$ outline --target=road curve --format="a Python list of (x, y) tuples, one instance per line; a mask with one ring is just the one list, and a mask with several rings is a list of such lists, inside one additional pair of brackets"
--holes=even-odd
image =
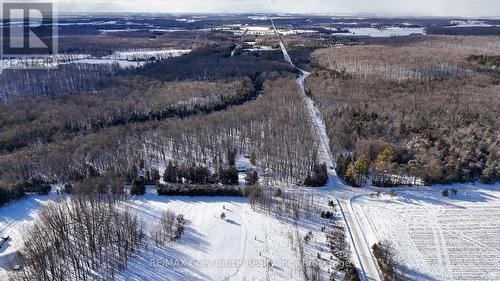
[(272, 19), (270, 19), (274, 30), (279, 39), (280, 46), (286, 61), (303, 74), (296, 80), (301, 89), (301, 93), (306, 103), (309, 114), (314, 127), (316, 136), (319, 140), (319, 155), (320, 161), (327, 164), (329, 179), (328, 186), (330, 191), (334, 188), (349, 191), (340, 200), (334, 197), (337, 201), (346, 225), (350, 238), (353, 251), (361, 280), (366, 281), (381, 281), (378, 268), (371, 251), (371, 245), (368, 245), (358, 221), (354, 214), (350, 204), (350, 199), (355, 193), (352, 188), (345, 185), (338, 177), (333, 167), (335, 166), (334, 159), (329, 147), (329, 139), (326, 133), (326, 128), (320, 112), (312, 100), (306, 95), (304, 83), (306, 78), (311, 74), (295, 66), (277, 29)]

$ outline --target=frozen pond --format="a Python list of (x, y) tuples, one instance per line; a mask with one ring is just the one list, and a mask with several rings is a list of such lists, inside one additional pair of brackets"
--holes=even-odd
[(342, 36), (358, 36), (379, 37), (383, 37), (406, 36), (414, 34), (426, 35), (424, 28), (411, 28), (393, 27), (381, 28), (368, 27), (364, 28), (349, 28), (349, 33), (339, 33), (335, 35)]

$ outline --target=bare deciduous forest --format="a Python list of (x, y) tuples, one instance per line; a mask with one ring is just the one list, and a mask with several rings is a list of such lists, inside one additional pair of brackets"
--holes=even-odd
[[(316, 164), (316, 147), (305, 109), (301, 102), (297, 85), (291, 78), (295, 70), (277, 57), (262, 58), (250, 55), (231, 57), (231, 42), (223, 35), (177, 33), (153, 40), (151, 47), (195, 48), (190, 54), (160, 61), (135, 69), (121, 70), (110, 65), (64, 65), (57, 70), (7, 70), (2, 73), (6, 101), (1, 104), (0, 179), (2, 202), (22, 196), (24, 186), (34, 186), (32, 190), (44, 191), (42, 183), (71, 182), (104, 175), (132, 180), (142, 173), (159, 168), (170, 160), (179, 163), (202, 165), (213, 170), (225, 163), (229, 151), (255, 155), (257, 165), (261, 168), (268, 183), (278, 180), (301, 184)], [(70, 53), (90, 53), (94, 55), (106, 55), (121, 49), (115, 42), (122, 42), (122, 48), (131, 48), (141, 40), (115, 39), (91, 37), (67, 37), (62, 40), (62, 49)], [(86, 82), (88, 74), (96, 75), (91, 83)], [(65, 79), (69, 71), (76, 79)]]
[[(58, 53), (53, 56), (60, 64), (54, 69), (25, 69), (12, 66), (0, 69), (0, 206), (2, 213), (0, 224), (0, 257), (0, 274), (19, 281), (44, 280), (198, 279), (339, 280), (404, 280), (396, 246), (409, 244), (412, 252), (402, 255), (422, 260), (417, 265), (438, 260), (447, 277), (455, 275), (454, 260), (469, 248), (449, 247), (444, 235), (417, 245), (422, 235), (405, 230), (396, 244), (383, 240), (387, 226), (403, 227), (409, 218), (401, 207), (394, 214), (376, 213), (385, 227), (376, 227), (368, 207), (378, 203), (403, 205), (416, 200), (445, 208), (445, 200), (494, 202), (482, 188), (500, 182), (500, 20), (456, 20), (444, 18), (361, 18), (322, 16), (236, 14), (218, 15), (95, 15), (61, 16)], [(424, 218), (434, 225), (410, 226), (441, 233), (439, 214), (431, 213)], [(481, 237), (496, 234), (491, 223), (477, 238), (485, 257), (492, 246)], [(468, 183), (444, 189), (422, 185)], [(40, 30), (50, 29), (48, 24), (41, 24)], [(473, 182), (483, 182), (476, 191)], [(420, 219), (423, 208), (415, 208)], [(250, 267), (254, 260), (263, 264)], [(390, 187), (386, 193), (377, 187)]]
[(164, 83), (156, 80), (137, 77), (118, 78), (111, 82), (112, 86), (94, 95), (79, 95), (48, 99), (40, 98), (25, 99), (15, 102), (16, 107), (10, 103), (0, 104), (2, 118), (0, 144), (0, 152), (11, 152), (29, 146), (33, 146), (71, 138), (78, 134), (88, 134), (109, 127), (152, 120), (160, 120), (170, 117), (183, 117), (198, 113), (208, 113), (214, 110), (220, 110), (232, 104), (237, 104), (249, 99), (254, 92), (253, 85), (249, 79), (244, 79), (224, 81), (201, 81)]
[(16, 69), (10, 69), (0, 73), (0, 100), (7, 100), (24, 98), (60, 96), (65, 95), (87, 93), (94, 93), (103, 88), (110, 82), (110, 77), (116, 73), (119, 69), (117, 65), (107, 64), (100, 64), (96, 65), (86, 64), (70, 64), (68, 65), (61, 65), (56, 69), (32, 69), (28, 70)]
[(115, 275), (126, 268), (127, 264), (142, 246), (144, 236), (142, 223), (139, 219), (124, 208), (120, 207), (121, 203), (106, 195), (68, 199), (57, 203), (51, 203), (41, 209), (38, 222), (28, 229), (23, 238), (24, 246), (18, 255), (22, 270), (13, 274), (14, 280), (113, 280)]
[[(195, 48), (190, 54), (146, 65), (137, 69), (121, 70), (111, 65), (63, 65), (57, 70), (20, 71), (10, 70), (2, 73), (3, 95), (9, 99), (0, 105), (0, 153), (0, 183), (7, 198), (17, 198), (23, 194), (20, 185), (48, 182), (75, 181), (101, 175), (123, 176), (130, 179), (138, 175), (134, 171), (152, 171), (172, 160), (179, 163), (203, 165), (213, 170), (225, 163), (228, 151), (236, 150), (244, 155), (255, 154), (264, 184), (282, 181), (298, 184), (308, 184), (308, 177), (317, 167), (317, 145), (296, 85), (292, 78), (296, 71), (282, 61), (278, 51), (255, 54), (240, 52), (235, 58), (231, 54), (234, 38), (225, 35), (181, 33), (151, 39), (149, 47)], [(438, 183), (479, 180), (486, 182), (497, 182), (499, 172), (498, 153), (498, 73), (470, 58), (473, 53), (491, 55), (498, 51), (498, 45), (488, 37), (437, 36), (379, 39), (352, 39), (353, 43), (379, 44), (314, 50), (320, 47), (335, 46), (335, 40), (321, 41), (317, 35), (293, 35), (286, 40), (297, 63), (314, 70), (307, 82), (308, 92), (319, 106), (325, 119), (333, 150), (339, 156), (338, 171), (342, 174), (349, 173), (350, 184), (363, 185), (369, 177), (380, 185)], [(67, 37), (62, 40), (62, 49), (73, 54), (107, 55), (124, 48), (139, 47), (141, 40), (123, 37), (117, 33), (112, 36)], [(243, 36), (243, 40), (254, 40), (259, 44), (277, 47), (277, 36)], [(53, 81), (65, 81), (53, 88)]]
[(206, 165), (216, 164), (227, 158), (222, 156), (231, 148), (256, 152), (259, 165), (277, 179), (300, 182), (314, 166), (316, 157), (316, 149), (308, 119), (300, 99), (297, 86), (293, 80), (284, 79), (266, 83), (264, 90), (265, 94), (254, 102), (225, 111), (183, 119), (173, 118), (162, 121), (152, 121), (109, 128), (83, 136), (79, 135), (73, 139), (34, 146), (2, 157), (3, 173), (3, 180), (27, 180), (38, 175), (42, 175), (51, 181), (68, 180), (90, 175), (94, 172), (101, 173), (116, 171), (125, 172), (142, 159), (149, 161), (175, 159), (180, 162), (199, 163)]
[[(441, 48), (364, 46), (320, 50), (312, 54), (317, 66), (307, 82), (308, 92), (318, 104), (325, 120), (333, 151), (344, 157), (338, 157), (338, 172), (354, 185), (363, 185), (368, 177), (373, 176), (379, 185), (418, 184), (419, 178), (428, 183), (468, 182), (480, 179), (490, 183), (498, 181), (500, 173), (500, 157), (498, 129), (500, 125), (500, 99), (499, 74), (496, 70), (468, 61), (470, 54), (469, 48)], [(429, 44), (436, 46), (433, 38)]]
[(317, 60), (317, 63), (327, 68), (341, 71), (366, 78), (376, 76), (385, 80), (393, 80), (397, 81), (408, 80), (429, 80), (449, 78), (453, 78), (467, 75), (468, 71), (465, 65), (468, 52), (463, 50), (458, 50), (450, 51), (449, 49), (437, 48), (427, 48), (405, 47), (394, 48), (373, 45), (371, 46), (356, 46), (345, 48), (341, 48), (325, 49), (316, 51), (314, 55)]

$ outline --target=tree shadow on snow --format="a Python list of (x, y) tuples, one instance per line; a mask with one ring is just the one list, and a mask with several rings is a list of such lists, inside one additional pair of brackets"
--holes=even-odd
[[(384, 203), (391, 204), (411, 204), (421, 206), (427, 204), (463, 209), (467, 209), (460, 203), (485, 203), (493, 201), (498, 201), (499, 197), (493, 194), (492, 192), (500, 192), (500, 185), (487, 185), (477, 184), (473, 185), (459, 184), (449, 185), (426, 187), (419, 187), (395, 189), (398, 196), (393, 200), (384, 200)], [(442, 191), (448, 189), (450, 192), (453, 188), (457, 189), (457, 196), (450, 193), (448, 197), (442, 196)]]
[(436, 278), (429, 275), (425, 273), (420, 272), (413, 269), (411, 269), (404, 265), (398, 265), (398, 271), (404, 275), (398, 279), (404, 280), (415, 281), (437, 281), (440, 280)]
[(233, 220), (229, 219), (226, 219), (226, 222), (233, 225), (240, 226), (242, 225), (238, 223)]
[(181, 239), (161, 247), (157, 247), (154, 243), (149, 243), (145, 250), (144, 249), (130, 262), (124, 275), (125, 280), (139, 281), (148, 280), (168, 281), (175, 280), (192, 280), (196, 281), (200, 280), (211, 280), (209, 276), (205, 275), (202, 271), (203, 270), (202, 263), (194, 258), (184, 253), (186, 248), (191, 248), (208, 254), (208, 246), (211, 244), (204, 238), (206, 237), (191, 226), (191, 223), (188, 219), (186, 222), (184, 235)]
[(193, 204), (218, 203), (224, 203), (228, 204), (233, 203), (248, 203), (248, 199), (244, 197), (224, 196), (212, 196), (214, 197), (208, 196), (166, 196), (158, 195), (155, 193), (148, 193), (143, 196), (135, 196), (130, 199), (143, 201), (144, 200), (148, 201), (164, 203), (177, 202), (181, 202)]
[(138, 281), (149, 280), (165, 281), (178, 280), (195, 280), (193, 281), (211, 280), (208, 276), (201, 272), (199, 268), (196, 268), (192, 258), (178, 250), (168, 245), (162, 248), (154, 246), (150, 247), (146, 250), (144, 250), (129, 263), (126, 271), (124, 274), (124, 280)]
[(190, 226), (192, 222), (188, 221), (186, 221), (185, 233), (183, 237), (179, 240), (175, 242), (175, 243), (196, 249), (197, 250), (206, 253), (208, 253), (208, 248), (211, 244), (206, 240), (206, 236), (194, 228)]

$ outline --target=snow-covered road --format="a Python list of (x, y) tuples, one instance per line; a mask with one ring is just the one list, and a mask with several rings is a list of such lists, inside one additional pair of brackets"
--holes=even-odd
[(329, 178), (328, 187), (325, 191), (327, 196), (332, 194), (338, 202), (351, 238), (351, 245), (354, 250), (354, 260), (357, 265), (362, 280), (381, 280), (375, 260), (371, 252), (371, 248), (366, 239), (359, 223), (351, 207), (350, 199), (358, 193), (353, 189), (343, 184), (337, 175), (334, 169), (335, 165), (333, 156), (330, 150), (329, 139), (326, 131), (326, 127), (321, 114), (311, 98), (306, 95), (304, 82), (310, 73), (295, 66), (277, 29), (272, 18), (271, 21), (275, 34), (279, 37), (280, 44), (285, 60), (303, 74), (296, 80), (299, 86), (315, 130), (316, 136), (319, 142), (319, 155), (320, 161), (327, 164)]
[(348, 226), (349, 233), (352, 241), (351, 242), (354, 246), (359, 264), (364, 276), (361, 277), (367, 280), (381, 280), (378, 269), (371, 251), (370, 245), (368, 242), (355, 214), (352, 209), (350, 202), (343, 199), (337, 201), (340, 207)]

